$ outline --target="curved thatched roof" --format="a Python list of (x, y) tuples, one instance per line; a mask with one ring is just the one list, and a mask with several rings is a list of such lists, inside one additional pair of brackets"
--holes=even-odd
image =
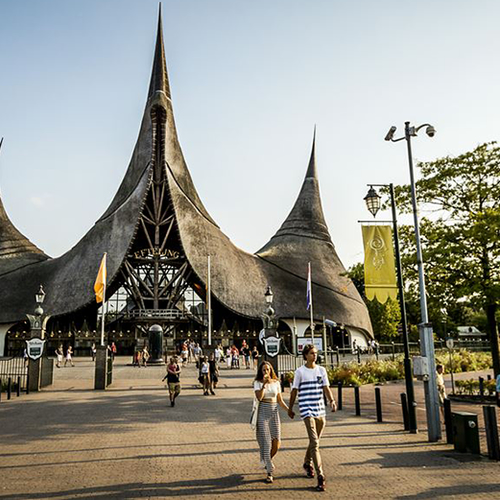
[(0, 264), (0, 323), (20, 320), (33, 305), (33, 294), (42, 282), (47, 292), (45, 309), (53, 315), (65, 314), (86, 306), (94, 301), (93, 286), (102, 254), (108, 251), (108, 276), (111, 281), (118, 271), (134, 239), (137, 225), (151, 180), (154, 140), (150, 112), (153, 106), (162, 106), (166, 111), (166, 124), (161, 141), (164, 145), (165, 171), (167, 177), (170, 197), (175, 211), (179, 239), (191, 267), (201, 281), (207, 282), (207, 256), (211, 254), (212, 270), (212, 294), (222, 305), (243, 316), (259, 318), (263, 308), (263, 293), (267, 284), (271, 285), (275, 293), (275, 308), (279, 317), (308, 317), (305, 305), (306, 271), (308, 261), (312, 262), (314, 276), (313, 285), (315, 316), (319, 319), (324, 316), (371, 333), (371, 327), (366, 308), (351, 282), (342, 275), (344, 269), (335, 252), (322, 212), (313, 152), (305, 181), (296, 203), (285, 223), (265, 247), (254, 255), (237, 248), (210, 217), (198, 195), (183, 156), (176, 131), (165, 59), (160, 15), (153, 68), (147, 102), (138, 139), (127, 172), (109, 208), (77, 245), (61, 257), (32, 264), (17, 270), (4, 272)]

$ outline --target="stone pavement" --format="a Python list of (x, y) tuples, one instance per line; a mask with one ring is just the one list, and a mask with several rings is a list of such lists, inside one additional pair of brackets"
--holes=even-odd
[[(164, 386), (161, 382), (165, 369), (161, 367), (135, 368), (127, 366), (128, 359), (118, 358), (115, 363), (113, 387), (104, 392), (92, 391), (92, 362), (77, 359), (75, 368), (68, 367), (57, 370), (55, 385), (41, 392), (0, 403), (0, 498), (19, 499), (116, 498), (122, 499), (145, 498), (269, 498), (292, 499), (296, 498), (389, 499), (465, 498), (469, 499), (500, 498), (499, 464), (486, 459), (457, 454), (447, 444), (427, 444), (425, 430), (415, 436), (402, 432), (397, 402), (388, 390), (384, 397), (387, 423), (376, 424), (370, 405), (363, 407), (363, 417), (354, 417), (349, 396), (344, 411), (328, 415), (328, 423), (321, 443), (328, 488), (326, 494), (313, 491), (315, 482), (304, 477), (301, 467), (307, 442), (305, 430), (300, 420), (291, 421), (282, 411), (283, 448), (276, 458), (276, 480), (271, 486), (264, 483), (265, 475), (259, 464), (257, 443), (248, 423), (251, 405), (253, 371), (221, 369), (221, 382), (216, 396), (202, 396), (193, 366), (185, 369), (182, 376), (183, 390), (175, 408), (170, 408)], [(391, 388), (394, 394), (401, 392), (402, 386)], [(367, 400), (369, 391), (361, 397)]]

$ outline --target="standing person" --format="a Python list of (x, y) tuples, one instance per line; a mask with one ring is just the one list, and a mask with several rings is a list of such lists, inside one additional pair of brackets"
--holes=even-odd
[(298, 393), (300, 414), (304, 422), (309, 439), (309, 445), (307, 449), (303, 466), (308, 477), (313, 479), (314, 475), (313, 463), (318, 477), (317, 491), (326, 491), (326, 484), (319, 447), (320, 438), (326, 423), (324, 396), (328, 401), (332, 412), (336, 412), (336, 404), (330, 389), (327, 374), (325, 368), (316, 364), (318, 354), (316, 347), (308, 343), (303, 349), (303, 357), (307, 362), (295, 371), (294, 379), (289, 404), (289, 417), (294, 419), (293, 407)]
[(142, 363), (144, 367), (147, 367), (147, 363), (150, 357), (147, 346), (144, 346), (142, 350)]
[(439, 364), (436, 367), (436, 382), (438, 391), (439, 403), (443, 419), (445, 418), (444, 409), (444, 401), (447, 397), (444, 379), (444, 369), (443, 365)]
[(55, 352), (57, 359), (56, 363), (56, 367), (60, 368), (62, 363), (64, 354), (63, 351), (63, 346), (61, 345), (59, 345)]
[(115, 342), (112, 342), (110, 352), (112, 361), (114, 362), (115, 357), (117, 353), (117, 348)]
[(182, 364), (184, 365), (188, 362), (189, 354), (188, 346), (186, 342), (183, 342), (181, 346), (181, 354)]
[(162, 381), (166, 381), (164, 380), (167, 379), (171, 407), (175, 407), (175, 400), (180, 393), (181, 389), (180, 381), (180, 377), (181, 369), (175, 357), (171, 357), (169, 365), (167, 367), (167, 373)]
[(248, 346), (245, 342), (241, 349), (241, 354), (243, 357), (244, 363), (244, 367), (245, 365), (246, 369), (250, 369), (250, 350)]
[(210, 368), (208, 363), (205, 357), (201, 357), (199, 361), (200, 366), (199, 373), (199, 380), (203, 387), (204, 395), (208, 396), (210, 387)]
[(231, 350), (232, 354), (232, 363), (231, 367), (234, 368), (240, 368), (239, 363), (239, 352), (238, 348), (234, 345), (233, 345)]
[(210, 354), (208, 364), (209, 362), (209, 366), (210, 384), (209, 386), (210, 390), (211, 395), (215, 395), (214, 389), (217, 387), (219, 372), (217, 362), (213, 354)]
[(257, 369), (259, 360), (260, 354), (256, 346), (254, 346), (252, 351), (251, 354), (252, 359), (253, 363), (253, 369)]
[(95, 361), (96, 353), (96, 347), (95, 343), (92, 343), (91, 350), (92, 361)]
[(216, 363), (218, 365), (221, 359), (222, 353), (221, 348), (220, 350), (220, 345), (218, 345), (215, 350), (214, 354)]
[(70, 347), (69, 345), (66, 352), (66, 356), (64, 364), (65, 367), (67, 363), (70, 362), (71, 366), (74, 367), (74, 364), (72, 360), (72, 354), (73, 352), (71, 344)]
[(230, 347), (228, 346), (226, 350), (226, 360), (227, 368), (230, 369), (232, 365), (232, 351)]
[(269, 362), (264, 361), (258, 369), (254, 383), (254, 388), (255, 396), (258, 402), (256, 430), (256, 435), (259, 446), (261, 463), (266, 468), (267, 474), (266, 482), (272, 483), (274, 479), (273, 477), (274, 467), (272, 460), (279, 450), (281, 437), (280, 430), (280, 421), (278, 409), (278, 404), (284, 408), (290, 415), (294, 414), (284, 401), (282, 397), (281, 386), (277, 376)]

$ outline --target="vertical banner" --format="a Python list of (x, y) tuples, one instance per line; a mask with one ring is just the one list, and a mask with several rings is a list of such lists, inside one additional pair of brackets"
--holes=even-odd
[(396, 281), (395, 262), (392, 239), (392, 230), (391, 226), (385, 225), (362, 226), (362, 228), (365, 256), (364, 264), (365, 282), (365, 292), (368, 300), (372, 300), (375, 298), (381, 303), (385, 303), (389, 297), (396, 301), (398, 292)]

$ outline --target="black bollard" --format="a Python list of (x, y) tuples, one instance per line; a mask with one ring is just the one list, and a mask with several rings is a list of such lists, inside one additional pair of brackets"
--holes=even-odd
[(488, 451), (488, 457), (493, 460), (500, 460), (500, 447), (498, 431), (496, 412), (495, 406), (489, 405), (483, 407), (483, 412), (485, 424), (486, 435)]
[(18, 376), (17, 382), (17, 386), (16, 391), (17, 397), (19, 397), (21, 392), (21, 377)]
[(360, 401), (360, 397), (359, 386), (355, 386), (354, 389), (355, 400), (355, 404), (356, 416), (360, 416), (361, 414)]
[(337, 402), (337, 406), (338, 410), (342, 410), (343, 401), (342, 398), (342, 390), (343, 386), (342, 382), (338, 382), (338, 391)]
[(487, 376), (487, 380), (489, 381), (492, 380), (492, 377), (489, 373)]
[(452, 419), (451, 402), (448, 398), (444, 398), (444, 420), (446, 432), (446, 440), (447, 444), (453, 444), (453, 428)]
[(375, 390), (376, 409), (377, 417), (377, 422), (383, 422), (382, 411), (381, 390), (379, 387), (376, 387)]
[(409, 415), (407, 398), (406, 393), (401, 393), (400, 398), (401, 396), (401, 401), (403, 417), (404, 429), (406, 430), (410, 430), (409, 419)]
[(484, 397), (484, 379), (483, 377), (479, 377), (479, 388), (480, 396), (483, 397)]
[(394, 362), (395, 358), (395, 343), (393, 342), (391, 342), (392, 346), (392, 359)]
[(11, 377), (8, 378), (7, 391), (7, 399), (10, 400), (11, 398), (12, 385), (12, 381)]

